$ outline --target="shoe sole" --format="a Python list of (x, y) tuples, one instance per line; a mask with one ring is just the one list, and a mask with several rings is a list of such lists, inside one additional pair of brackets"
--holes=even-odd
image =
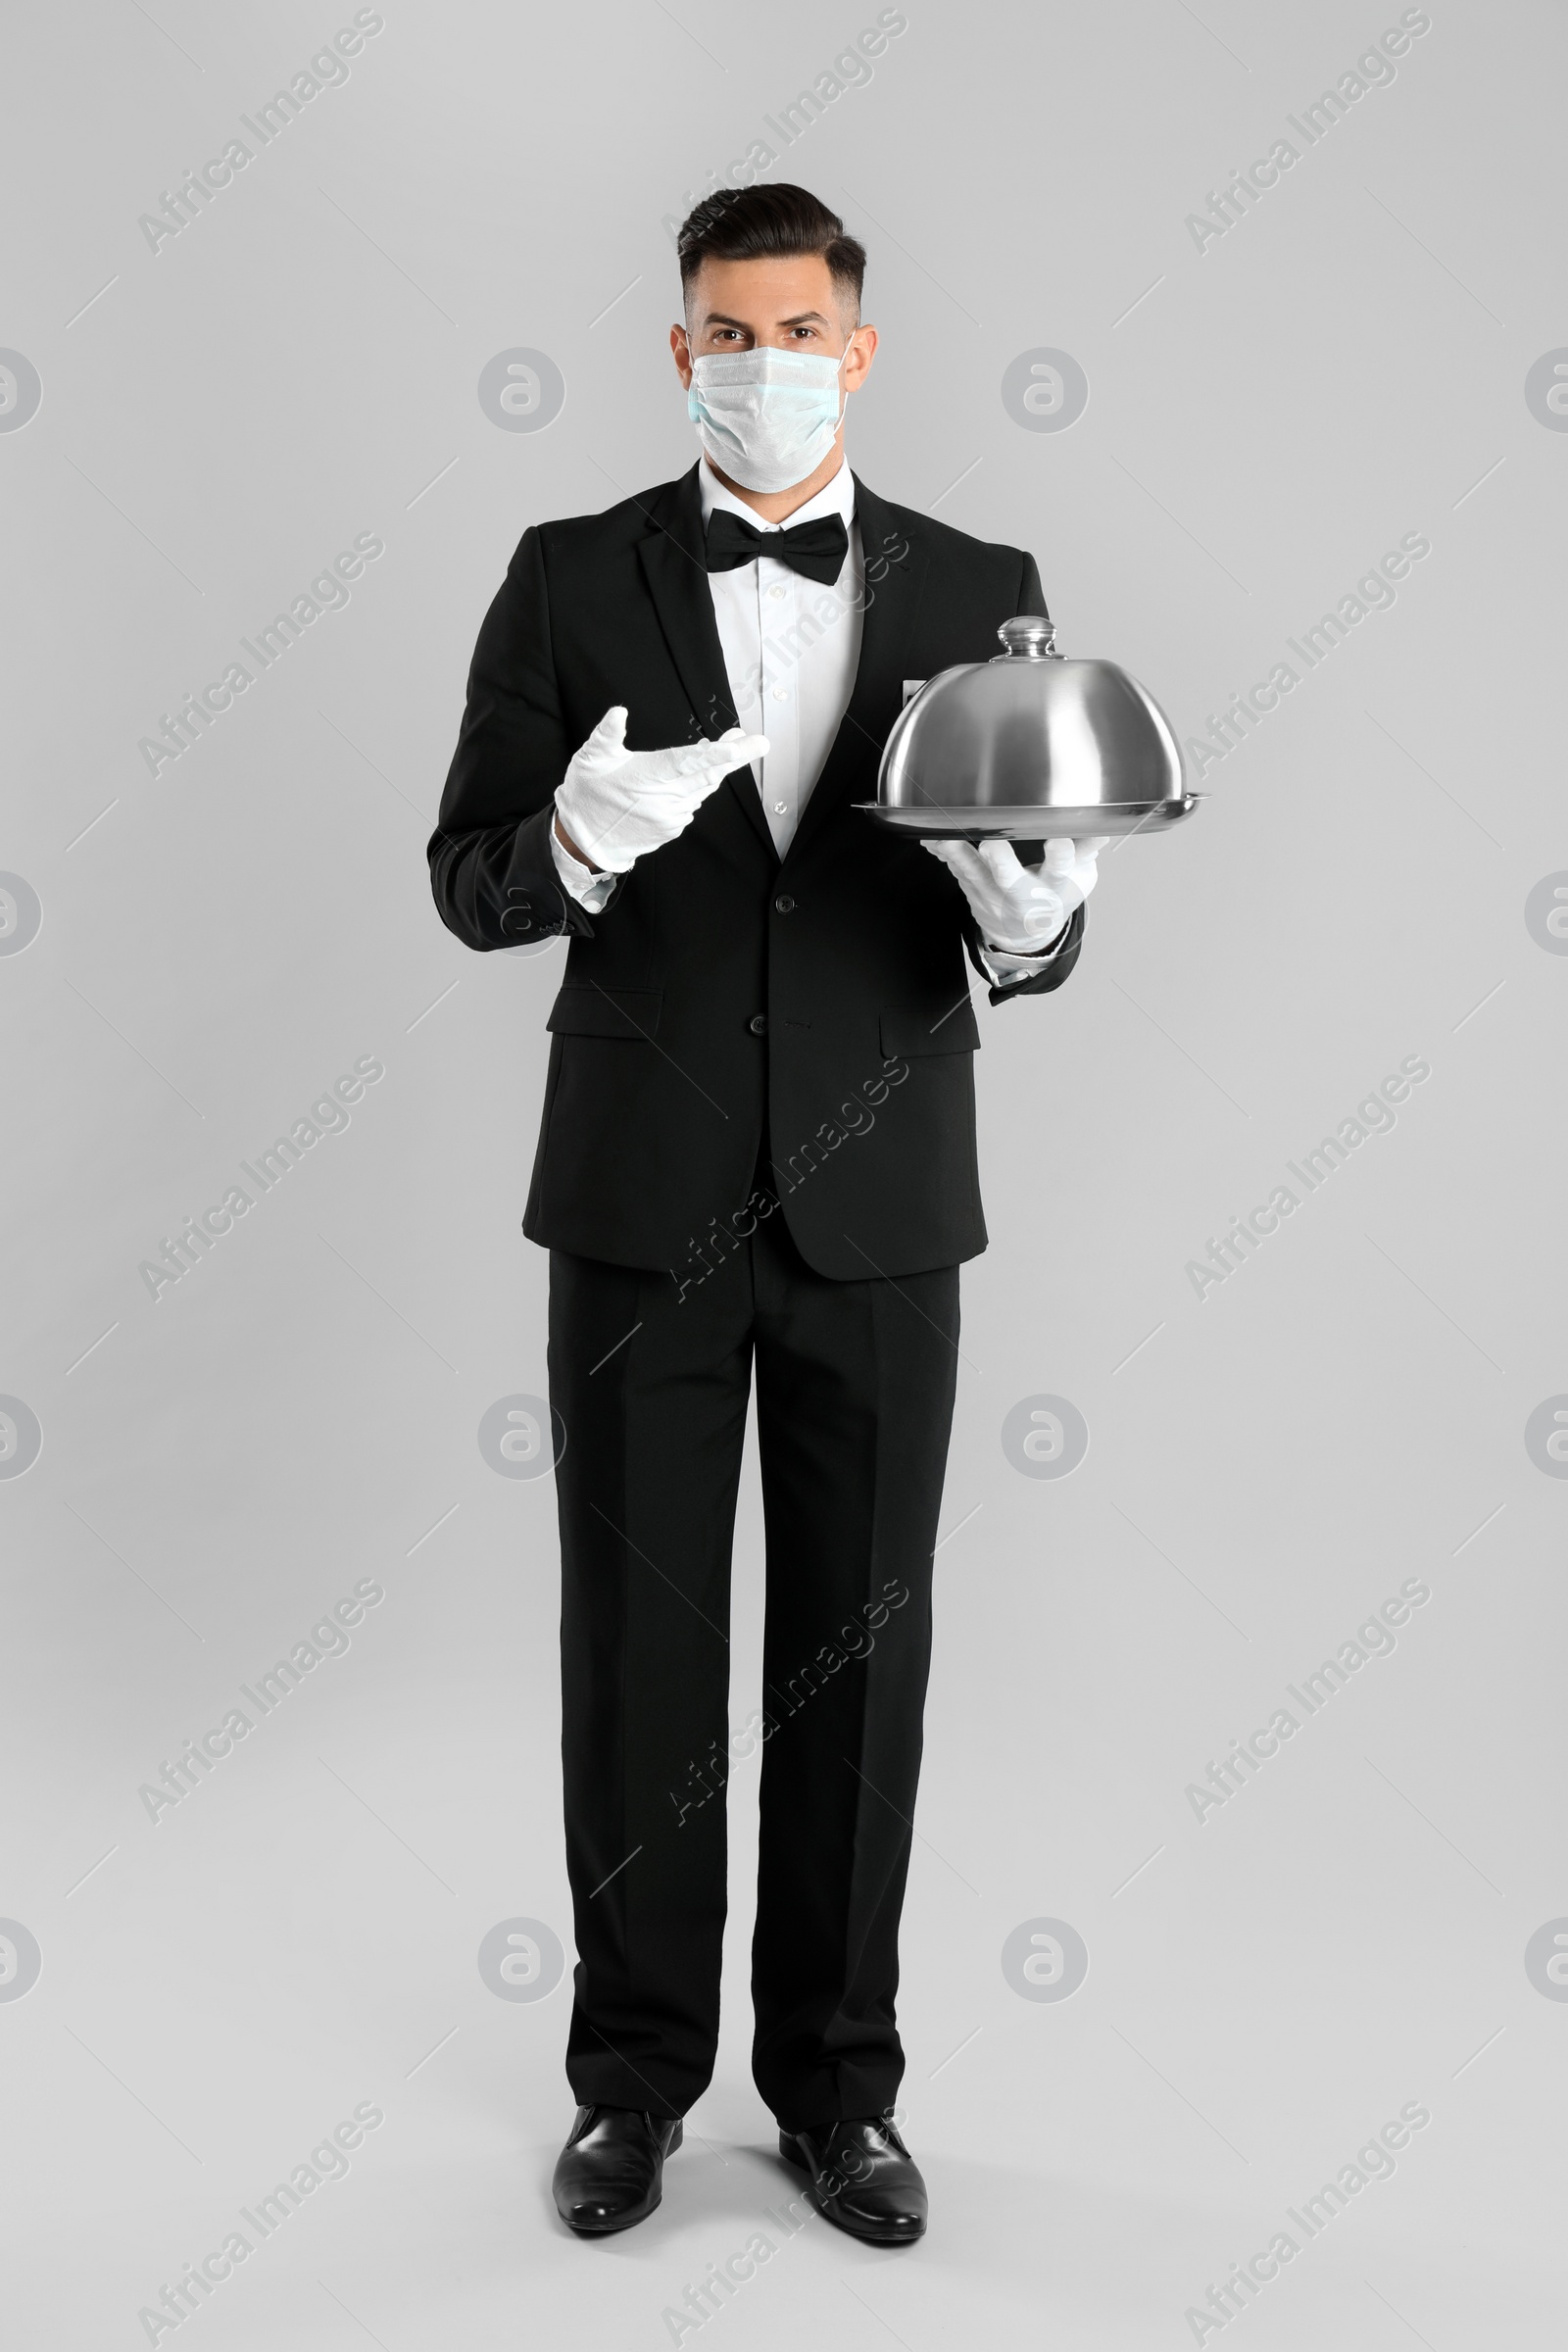
[[(917, 2231), (886, 2230), (856, 2227), (827, 2211), (826, 2202), (816, 2195), (816, 2207), (822, 2219), (862, 2242), (881, 2244), (912, 2244), (925, 2234), (924, 2228)], [(810, 2176), (811, 2167), (793, 2136), (781, 2132), (779, 2143), (781, 2156), (795, 2168)], [(811, 2179), (810, 2185), (815, 2195), (815, 2181)]]
[[(586, 2237), (618, 2233), (649, 2219), (662, 2205), (662, 2185), (660, 2192), (646, 2209), (631, 2216), (601, 2223), (580, 2224), (562, 2218), (574, 2235)], [(677, 2120), (672, 2136), (662, 2163), (678, 2150), (682, 2143), (683, 2132), (681, 2123)]]

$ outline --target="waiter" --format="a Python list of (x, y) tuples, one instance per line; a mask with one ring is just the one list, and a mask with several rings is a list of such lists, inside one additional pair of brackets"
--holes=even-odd
[(566, 1439), (559, 1466), (564, 1814), (578, 1959), (566, 2069), (579, 2109), (555, 2173), (556, 2204), (573, 2230), (604, 2233), (645, 2219), (715, 2057), (725, 1902), (730, 1552), (754, 1365), (766, 1539), (760, 1877), (753, 1969), (755, 2080), (828, 2221), (875, 2243), (911, 2242), (927, 2226), (925, 2184), (891, 2116), (904, 2066), (894, 2002), (930, 1647), (932, 1564), (956, 1384), (959, 1264), (987, 1246), (977, 1181), (967, 951), (995, 1004), (1058, 988), (1076, 963), (1100, 842), (1051, 844), (1043, 867), (1022, 865), (1010, 845), (912, 842), (862, 814), (906, 682), (995, 655), (1000, 622), (1048, 610), (1031, 556), (976, 540), (873, 494), (844, 460), (844, 411), (870, 371), (878, 334), (858, 319), (865, 251), (808, 191), (771, 184), (700, 203), (678, 240), (685, 317), (669, 338), (702, 454), (685, 475), (595, 514), (529, 527), (481, 628), (429, 864), (443, 921), (479, 952), (569, 934), (524, 1232), (550, 1250), (549, 1395)]

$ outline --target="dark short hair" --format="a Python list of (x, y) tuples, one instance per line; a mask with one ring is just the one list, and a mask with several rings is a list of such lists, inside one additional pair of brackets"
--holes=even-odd
[(862, 245), (845, 232), (843, 220), (808, 191), (790, 183), (772, 183), (737, 190), (721, 189), (695, 206), (678, 231), (677, 248), (684, 296), (706, 260), (742, 261), (776, 256), (819, 255), (826, 263), (835, 284), (852, 295), (858, 315), (867, 256)]

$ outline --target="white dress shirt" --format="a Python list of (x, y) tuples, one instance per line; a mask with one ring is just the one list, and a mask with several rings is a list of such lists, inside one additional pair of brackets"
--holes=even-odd
[[(716, 510), (732, 513), (764, 534), (836, 514), (845, 521), (849, 547), (837, 581), (827, 587), (767, 557), (707, 575), (732, 704), (742, 728), (768, 737), (769, 751), (751, 767), (774, 847), (783, 859), (849, 707), (858, 666), (863, 623), (863, 551), (855, 510), (855, 481), (847, 461), (826, 486), (781, 524), (766, 521), (719, 481), (704, 457), (698, 468), (704, 529)], [(562, 846), (552, 827), (552, 851), (558, 874), (568, 893), (593, 913), (609, 904), (619, 876), (593, 872)], [(987, 946), (983, 957), (999, 983), (1039, 971), (1055, 951), (1024, 956)]]
[(863, 554), (855, 510), (855, 482), (847, 461), (826, 487), (781, 524), (769, 523), (719, 482), (705, 459), (699, 472), (704, 527), (715, 511), (731, 513), (765, 534), (837, 514), (845, 523), (849, 550), (837, 580), (827, 587), (767, 557), (708, 576), (732, 701), (742, 728), (768, 736), (769, 752), (752, 766), (770, 833), (781, 859), (787, 852), (851, 700), (859, 661), (863, 622)]

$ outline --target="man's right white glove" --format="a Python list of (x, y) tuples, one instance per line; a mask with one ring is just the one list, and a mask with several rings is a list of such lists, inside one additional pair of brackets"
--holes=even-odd
[(561, 828), (591, 864), (613, 873), (625, 873), (639, 857), (679, 836), (704, 801), (731, 771), (766, 755), (768, 740), (734, 727), (719, 738), (667, 749), (632, 753), (625, 748), (626, 706), (612, 706), (572, 760), (555, 799)]

